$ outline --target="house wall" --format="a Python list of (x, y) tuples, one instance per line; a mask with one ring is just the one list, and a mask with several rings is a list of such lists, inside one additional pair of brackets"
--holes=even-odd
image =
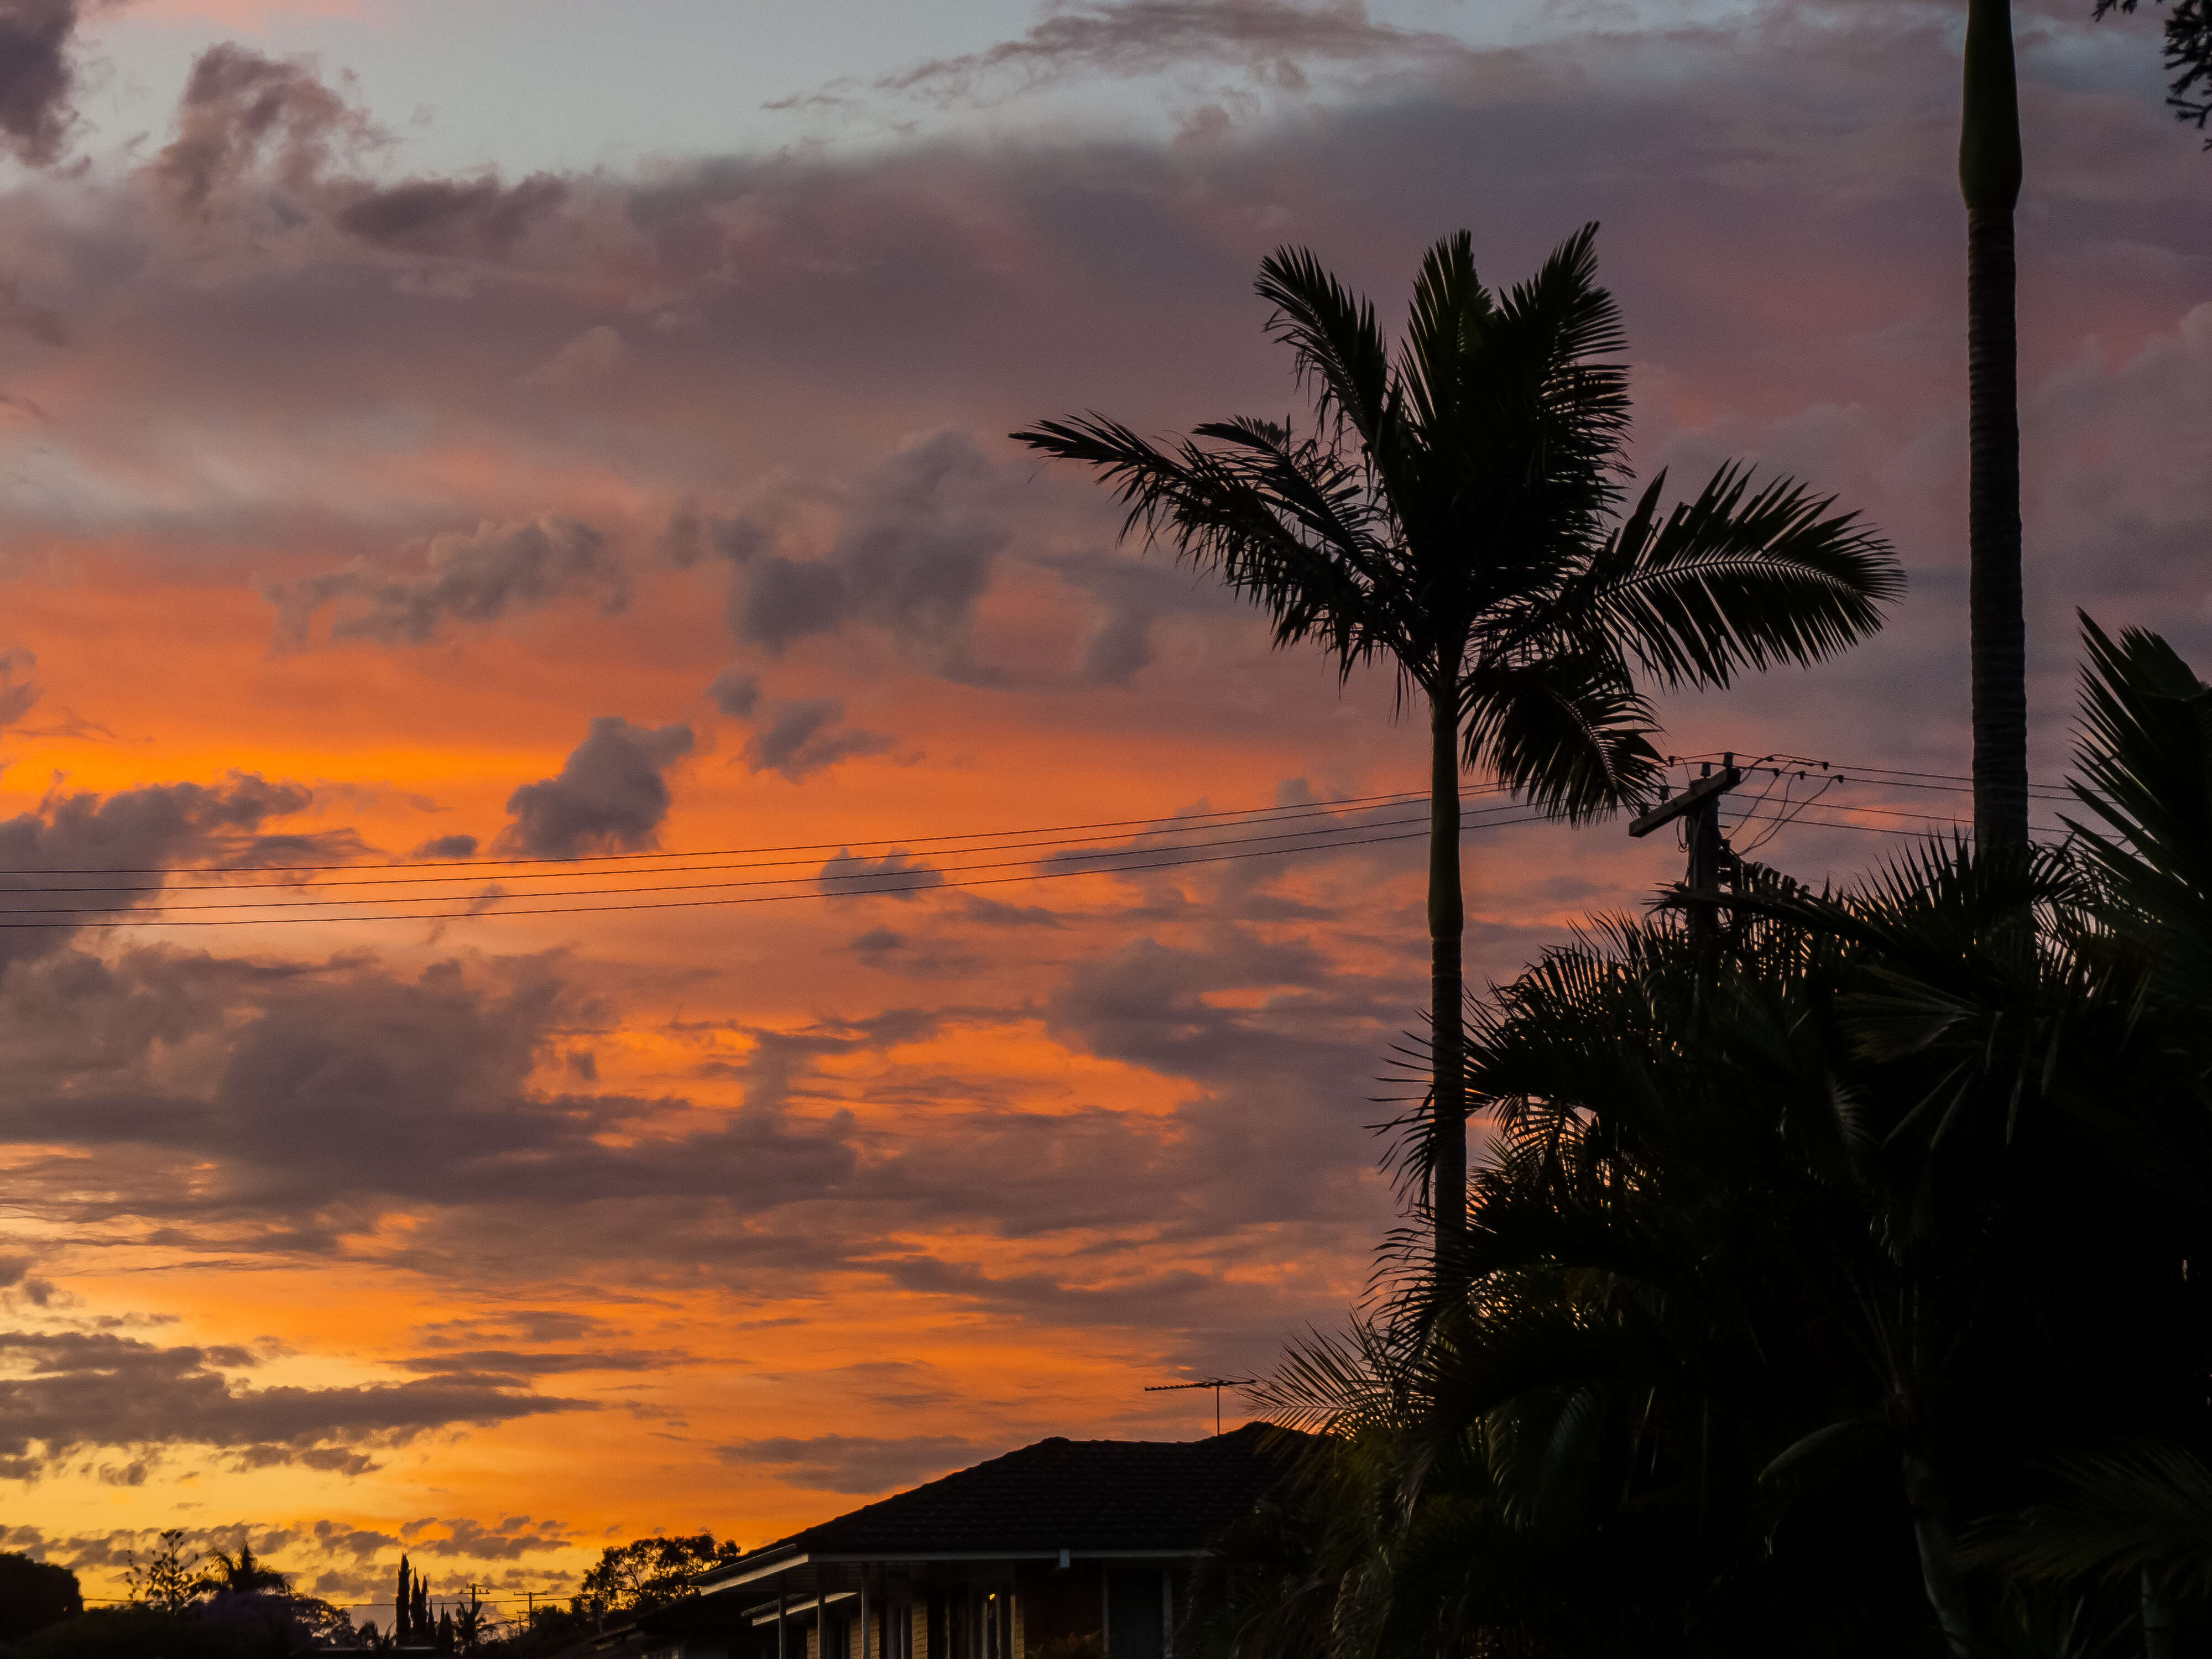
[[(1160, 1581), (1163, 1593), (1151, 1642), (1137, 1653), (1179, 1659), (1172, 1630), (1188, 1609), (1188, 1569), (1180, 1562), (1079, 1559), (1063, 1570), (1049, 1560), (995, 1563), (971, 1579), (962, 1565), (870, 1590), (872, 1637), (864, 1653), (856, 1600), (833, 1605), (828, 1624), (831, 1638), (827, 1659), (1037, 1659), (1045, 1645), (1095, 1637), (1100, 1643), (1099, 1659), (1113, 1659), (1125, 1644), (1115, 1640), (1109, 1608), (1115, 1575), (1150, 1576)], [(787, 1628), (786, 1659), (823, 1659), (812, 1609), (792, 1616)], [(987, 1596), (1000, 1591), (1008, 1610), (994, 1639), (986, 1626)], [(758, 1659), (775, 1659), (774, 1638), (769, 1634)], [(914, 1599), (886, 1607), (884, 1600), (909, 1595)], [(948, 1629), (956, 1638), (946, 1651)]]
[[(862, 1647), (862, 1629), (856, 1602), (833, 1604), (829, 1626), (830, 1638), (829, 1659), (945, 1659), (931, 1654), (927, 1605), (918, 1602), (886, 1607), (872, 1595), (868, 1615), (870, 1631), (865, 1655)], [(812, 1610), (791, 1616), (787, 1633), (789, 1659), (823, 1659)], [(891, 1638), (906, 1636), (908, 1644), (902, 1653)]]

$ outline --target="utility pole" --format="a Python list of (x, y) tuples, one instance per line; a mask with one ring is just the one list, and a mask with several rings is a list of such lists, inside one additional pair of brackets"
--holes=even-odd
[(1743, 775), (1730, 752), (1724, 756), (1721, 771), (1715, 773), (1710, 762), (1704, 763), (1703, 775), (1681, 793), (1632, 821), (1628, 831), (1638, 839), (1677, 819), (1684, 821), (1689, 866), (1684, 884), (1692, 896), (1689, 925), (1692, 943), (1701, 949), (1711, 945), (1717, 933), (1717, 904), (1723, 872), (1733, 859), (1719, 826), (1721, 797), (1741, 783)]

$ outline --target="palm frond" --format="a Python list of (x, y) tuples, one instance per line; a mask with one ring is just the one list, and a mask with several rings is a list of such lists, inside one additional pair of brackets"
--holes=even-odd
[(1741, 670), (1820, 661), (1879, 630), (1882, 607), (1902, 595), (1904, 580), (1890, 545), (1848, 514), (1832, 514), (1833, 497), (1820, 497), (1785, 477), (1751, 492), (1751, 469), (1731, 462), (1720, 467), (1694, 501), (1680, 503), (1655, 526), (1656, 501), (1666, 475), (1659, 475), (1571, 593), (1571, 601), (1601, 609), (1640, 665), (1668, 684), (1726, 686)]
[(1551, 341), (1558, 360), (1564, 364), (1626, 349), (1627, 342), (1616, 301), (1597, 281), (1595, 241), (1600, 224), (1590, 221), (1553, 250), (1534, 276), (1512, 287), (1498, 309), (1510, 325), (1541, 316), (1541, 331)]
[(1262, 261), (1255, 291), (1278, 308), (1268, 329), (1273, 337), (1294, 348), (1297, 374), (1302, 383), (1317, 382), (1317, 411), (1324, 420), (1334, 411), (1349, 420), (1371, 453), (1382, 447), (1395, 399), (1390, 384), (1388, 352), (1371, 303), (1344, 288), (1307, 249), (1284, 246)]
[(1471, 234), (1463, 231), (1439, 240), (1426, 252), (1416, 280), (1401, 368), (1414, 426), (1432, 437), (1456, 428), (1468, 386), (1469, 359), (1480, 351), (1492, 308), (1490, 295), (1480, 281), (1473, 257)]
[(1354, 1321), (1342, 1335), (1313, 1331), (1290, 1344), (1285, 1359), (1273, 1374), (1246, 1389), (1246, 1399), (1269, 1420), (1301, 1431), (1344, 1436), (1370, 1428), (1402, 1425), (1409, 1405), (1405, 1367), (1387, 1330), (1368, 1321)]
[(1462, 682), (1466, 763), (1487, 768), (1542, 812), (1577, 823), (1642, 801), (1654, 793), (1664, 762), (1649, 739), (1656, 729), (1656, 714), (1648, 699), (1638, 692), (1617, 658), (1600, 650), (1571, 649), (1519, 662), (1478, 663)]
[(1389, 513), (1364, 486), (1358, 469), (1316, 439), (1300, 440), (1285, 425), (1249, 419), (1208, 423), (1194, 434), (1224, 447), (1211, 450), (1188, 438), (1170, 451), (1154, 446), (1120, 422), (1096, 415), (1039, 423), (1012, 436), (1049, 456), (1088, 464), (1127, 507), (1121, 534), (1170, 542), (1182, 559), (1217, 574), (1271, 614), (1278, 644), (1318, 638), (1335, 656), (1342, 674), (1378, 653), (1404, 664), (1424, 654), (1408, 634), (1422, 624), (1393, 562)]
[(2212, 688), (2208, 688), (2161, 637), (2129, 628), (2116, 643), (2085, 613), (2081, 617), (2088, 659), (2082, 671), (2083, 721), (2075, 761), (2086, 781), (2073, 784), (2077, 797), (2104, 829), (2068, 819), (2101, 882), (2103, 893), (2093, 902), (2112, 924), (2146, 934), (2153, 944), (2161, 978), (2175, 993), (2203, 1000), (2212, 996)]
[(1566, 491), (1565, 504), (1576, 516), (1589, 515), (1577, 527), (1581, 535), (1595, 531), (1598, 515), (1612, 511), (1627, 470), (1624, 450), (1632, 419), (1626, 365), (1600, 360), (1626, 349), (1626, 339), (1616, 301), (1597, 281), (1595, 222), (1561, 243), (1534, 276), (1508, 290), (1488, 334), (1486, 389), (1491, 397), (1534, 398), (1532, 409), (1492, 403), (1493, 416), (1510, 426), (1528, 422), (1538, 439), (1527, 463), (1544, 476), (1547, 489)]
[(2154, 1442), (2104, 1455), (2064, 1458), (2053, 1468), (2057, 1494), (2015, 1516), (1978, 1528), (1968, 1543), (1967, 1559), (2021, 1578), (2058, 1582), (2130, 1577), (2144, 1572), (2197, 1598), (2212, 1592), (2212, 1468), (2186, 1449)]

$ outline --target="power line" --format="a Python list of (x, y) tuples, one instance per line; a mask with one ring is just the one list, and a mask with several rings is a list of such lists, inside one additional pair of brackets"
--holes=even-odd
[[(1935, 836), (1934, 830), (1888, 828), (1885, 826), (1820, 820), (1805, 821), (1808, 828), (1849, 830), (1861, 833), (1875, 834), (1925, 842)], [(2063, 844), (2064, 837), (2035, 836), (2032, 833), (2031, 839), (2036, 845), (2049, 847)], [(1961, 831), (1971, 830), (1970, 825), (1960, 825)], [(1742, 827), (1740, 822), (1731, 829)]]
[[(1393, 843), (1426, 838), (1425, 829), (1395, 834), (1197, 857), (1176, 858), (1088, 869), (1036, 872), (966, 880), (925, 880), (830, 890), (599, 905), (538, 905), (491, 908), (499, 900), (473, 901), (467, 909), (328, 916), (246, 916), (224, 920), (172, 921), (138, 912), (128, 912), (116, 920), (81, 921), (0, 921), (0, 929), (66, 929), (82, 931), (136, 927), (202, 927), (302, 925), (317, 921), (366, 922), (468, 921), (533, 915), (639, 912), (933, 892), (994, 885), (1131, 873)], [(1934, 831), (1814, 819), (1813, 827), (1926, 840)], [(1540, 812), (1464, 825), (1462, 832), (1554, 821)], [(35, 910), (0, 912), (9, 916), (41, 914)], [(222, 908), (259, 909), (269, 906), (246, 904)], [(731, 884), (702, 884), (714, 888)]]
[[(1800, 819), (1832, 788), (1840, 786), (1844, 781), (1840, 775), (1832, 775), (1823, 779), (1819, 788), (1803, 801), (1792, 804), (1788, 780), (1784, 781), (1783, 801), (1774, 818), (1755, 838), (1739, 851), (1740, 856), (1753, 852), (1771, 840), (1787, 825)], [(1802, 771), (1796, 775), (1797, 780), (1802, 780), (1808, 775)], [(1747, 821), (1751, 815), (1747, 811), (1744, 816)]]
[[(613, 905), (523, 907), (328, 917), (244, 917), (230, 921), (167, 921), (131, 915), (105, 922), (0, 921), (0, 929), (29, 928), (88, 930), (96, 928), (241, 927), (298, 925), (320, 921), (345, 922), (453, 921), (525, 915), (606, 913), (754, 904), (951, 890), (989, 885), (1100, 876), (1280, 856), (1299, 852), (1329, 850), (1426, 838), (1423, 830), (1363, 839), (1081, 870), (1036, 872), (967, 881), (930, 880), (868, 888), (691, 900), (668, 900)], [(1465, 827), (1468, 830), (1548, 820), (1540, 813)], [(0, 915), (21, 915), (37, 911), (14, 911)], [(252, 909), (267, 907), (245, 905), (232, 908)]]
[[(992, 840), (1011, 836), (1056, 834), (1080, 830), (1124, 829), (1158, 823), (1202, 825), (1202, 819), (1325, 815), (1355, 807), (1427, 799), (1428, 790), (1393, 792), (1335, 801), (1266, 806), (1117, 820), (923, 836), (902, 836), (812, 843), (508, 859), (356, 861), (343, 864), (212, 865), (155, 866), (46, 867), (7, 872), (28, 875), (225, 874), (315, 872), (368, 869), (507, 868), (524, 866), (619, 863), (644, 860), (737, 856), (781, 852), (821, 852), (834, 848), (848, 853), (855, 847), (919, 846), (943, 842)], [(1506, 793), (1506, 786), (1494, 783), (1462, 787), (1461, 796)]]
[[(1778, 810), (1788, 809), (1793, 811), (1816, 810), (1831, 812), (1850, 812), (1930, 823), (1950, 828), (1971, 829), (1971, 822), (1951, 815), (1914, 812), (1889, 808), (1852, 805), (1838, 802), (1818, 802), (1812, 800), (1796, 803), (1794, 808), (1786, 801), (1778, 804)], [(1758, 817), (1757, 808), (1762, 802), (1755, 802), (1735, 820), (1740, 824)]]
[[(590, 889), (531, 896), (571, 897), (616, 896), (643, 892), (715, 890), (736, 887), (793, 884), (802, 882), (872, 882), (902, 876), (1002, 869), (1042, 862), (1024, 858), (878, 872), (858, 872)], [(1367, 842), (1323, 841), (1319, 837), (1355, 836), (1369, 830), (1425, 822), (1427, 814), (1359, 824), (1334, 825), (1266, 836), (1223, 837), (1172, 847), (1134, 847), (1056, 855), (1070, 862), (1085, 862), (1268, 842), (1297, 842), (1299, 845), (1279, 850), (1323, 850), (1338, 844), (1359, 845)], [(332, 899), (234, 900), (207, 903), (158, 903), (138, 907), (120, 904), (0, 908), (0, 915), (126, 914), (139, 916), (173, 911), (315, 908), (396, 902), (389, 896)], [(460, 902), (462, 896), (400, 896), (399, 902)], [(5, 896), (26, 898), (62, 890), (29, 889)], [(1109, 873), (1122, 866), (1110, 865), (1091, 871), (1063, 871), (1061, 874)], [(1513, 804), (1482, 810), (1491, 813), (1516, 810)], [(851, 890), (862, 892), (878, 890), (863, 887)]]
[[(1164, 869), (1374, 845), (1419, 838), (1424, 832), (1376, 836), (1371, 831), (1419, 823), (1426, 815), (1345, 823), (1345, 817), (1426, 799), (1425, 792), (1400, 790), (1328, 803), (1233, 809), (1186, 815), (878, 840), (530, 860), (470, 860), (317, 866), (204, 866), (164, 868), (64, 868), (0, 872), (0, 878), (50, 875), (220, 876), (468, 866), (463, 876), (392, 876), (190, 886), (28, 886), (0, 890), (0, 896), (27, 898), (67, 893), (222, 892), (232, 896), (219, 902), (35, 906), (0, 908), (2, 917), (106, 917), (112, 920), (0, 921), (0, 928), (168, 927), (300, 924), (316, 921), (411, 921), (704, 907), (923, 891)], [(596, 879), (621, 874), (692, 876), (729, 870), (787, 868), (815, 860), (789, 859), (727, 865), (673, 862), (775, 852), (822, 851), (835, 845), (840, 851), (810, 874), (540, 891), (527, 897), (564, 900), (670, 892), (724, 892), (732, 888), (813, 883), (813, 891), (617, 904), (507, 904), (507, 894), (377, 893), (352, 898), (251, 900), (245, 891), (425, 885), (474, 881), (484, 870), (503, 870), (502, 880)], [(1759, 813), (1772, 785), (1732, 825), (1766, 824), (1760, 845), (1787, 823), (1916, 837), (1934, 832), (1831, 818), (1830, 812), (1881, 817), (1964, 830), (1967, 825), (1938, 815), (1809, 800), (1791, 805), (1786, 790), (1779, 817)], [(1776, 774), (1817, 766), (1838, 785), (1856, 780), (1876, 788), (1935, 788), (1965, 793), (1971, 781), (1961, 776), (1772, 754), (1747, 764)], [(1088, 850), (1050, 854), (1047, 860), (997, 860), (908, 870), (836, 870), (833, 866), (869, 862), (854, 846), (888, 848), (882, 859), (927, 844), (939, 846), (939, 856), (1085, 846)], [(242, 915), (208, 921), (164, 920), (169, 913), (191, 911), (345, 910), (351, 906), (393, 903), (449, 907), (393, 913), (302, 916)], [(1526, 803), (1506, 801), (1474, 810), (1468, 830), (1540, 822), (1546, 814), (1500, 817), (1521, 810)], [(1209, 831), (1316, 819), (1331, 822), (1276, 834), (1187, 839)], [(1148, 825), (1134, 838), (1155, 842), (1148, 846), (1088, 847), (1106, 836), (1059, 833), (1120, 829)], [(1060, 860), (1086, 867), (1035, 870), (1015, 875), (945, 880), (954, 875)], [(1188, 855), (1204, 848), (1279, 842), (1289, 844), (1231, 854)], [(1508, 793), (1504, 785), (1463, 787), (1462, 797)], [(1698, 757), (1669, 757), (1669, 762), (1686, 764)]]
[[(502, 875), (501, 880), (597, 879), (617, 875), (652, 874), (694, 875), (734, 870), (809, 866), (810, 874), (776, 879), (862, 879), (876, 872), (866, 871), (833, 872), (832, 865), (878, 862), (908, 850), (904, 842), (874, 860), (866, 854), (852, 854), (828, 859), (787, 859), (736, 863), (672, 864), (641, 868), (576, 870), (566, 869)], [(392, 877), (203, 885), (172, 890), (156, 883), (122, 886), (84, 885), (45, 885), (12, 889), (0, 887), (0, 896), (77, 893), (156, 893), (167, 890), (235, 893), (264, 890), (288, 892), (346, 886), (406, 886), (477, 882), (482, 875)], [(1202, 830), (1245, 828), (1255, 824), (1347, 816), (1334, 809), (1249, 818), (1239, 823), (1182, 825), (1141, 832), (1139, 840), (1186, 836)], [(1039, 840), (1000, 842), (944, 849), (939, 856), (1042, 848), (1078, 846), (1109, 838), (1093, 836)], [(1363, 824), (1327, 825), (1273, 836), (1227, 837), (1185, 844), (1200, 847), (1336, 832), (1340, 829), (1369, 828), (1423, 821), (1425, 811), (1418, 817), (1371, 820)], [(1097, 853), (1060, 856), (1109, 856), (1125, 851), (1145, 851), (1157, 848), (1101, 848)], [(1477, 813), (1512, 810), (1518, 803), (1471, 809)], [(326, 902), (371, 903), (386, 901), (372, 896)], [(0, 871), (0, 881), (21, 873), (68, 873), (58, 872), (25, 872)], [(708, 857), (711, 854), (671, 854), (667, 858)], [(100, 906), (89, 908), (121, 908), (125, 906)]]
[[(1953, 775), (1882, 767), (1870, 763), (1839, 762), (1803, 755), (1777, 752), (1754, 759), (1740, 758), (1738, 763), (1747, 770), (1767, 769), (1778, 761), (1784, 770), (1817, 767), (1824, 772), (1832, 770), (1893, 787), (1936, 787), (1971, 793), (1973, 781), (1968, 775)], [(2030, 785), (2030, 797), (2052, 802), (2079, 805), (2079, 798), (2069, 787)], [(1749, 757), (1747, 749), (1668, 757), (1671, 763), (1680, 763), (1720, 758), (1726, 755)], [(1903, 782), (1896, 780), (1925, 780), (1925, 783)]]

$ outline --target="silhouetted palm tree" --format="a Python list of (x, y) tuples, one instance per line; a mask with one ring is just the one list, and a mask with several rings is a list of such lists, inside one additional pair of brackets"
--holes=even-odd
[(1269, 611), (1279, 644), (1317, 638), (1346, 676), (1370, 659), (1395, 664), (1401, 695), (1426, 701), (1431, 730), (1431, 833), (1428, 901), (1437, 1135), (1431, 1192), (1436, 1259), (1449, 1279), (1463, 1234), (1466, 1171), (1459, 768), (1486, 768), (1547, 813), (1575, 820), (1643, 798), (1656, 781), (1652, 716), (1636, 673), (1668, 685), (1724, 685), (1740, 668), (1815, 661), (1871, 633), (1902, 582), (1887, 544), (1786, 477), (1753, 490), (1747, 468), (1723, 465), (1694, 501), (1660, 512), (1661, 473), (1625, 513), (1629, 404), (1619, 312), (1596, 276), (1594, 224), (1562, 244), (1532, 279), (1495, 296), (1479, 282), (1468, 233), (1437, 243), (1419, 272), (1406, 339), (1394, 359), (1369, 303), (1347, 291), (1306, 250), (1282, 248), (1263, 263), (1256, 290), (1277, 307), (1270, 331), (1294, 349), (1300, 380), (1316, 392), (1316, 424), (1308, 431), (1250, 417), (1210, 423), (1167, 449), (1094, 412), (1012, 434), (1035, 449), (1092, 465), (1130, 507), (1122, 532), (1163, 539)]
[(248, 1542), (242, 1539), (234, 1556), (218, 1548), (212, 1552), (212, 1564), (204, 1570), (204, 1581), (211, 1590), (242, 1595), (264, 1590), (289, 1590), (289, 1576), (270, 1567), (253, 1553)]

